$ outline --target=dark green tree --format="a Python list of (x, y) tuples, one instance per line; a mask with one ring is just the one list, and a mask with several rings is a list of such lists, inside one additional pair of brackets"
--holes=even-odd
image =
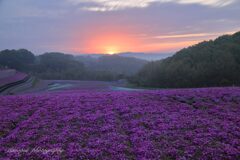
[(163, 60), (149, 63), (135, 76), (131, 78), (131, 81), (139, 85), (146, 86), (166, 88), (193, 87), (225, 86), (240, 85), (240, 32), (239, 32), (231, 36), (229, 35), (222, 36), (213, 41), (206, 41), (182, 50), (181, 50), (171, 57)]

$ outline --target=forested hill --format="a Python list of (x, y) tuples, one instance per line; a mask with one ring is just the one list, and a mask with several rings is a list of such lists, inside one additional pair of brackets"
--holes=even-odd
[(75, 56), (67, 54), (59, 53), (55, 52), (47, 53), (37, 56), (25, 49), (21, 49), (19, 50), (6, 50), (0, 51), (0, 68), (9, 68), (24, 72), (33, 74), (33, 75), (43, 79), (60, 79), (83, 80), (100, 80), (109, 81), (121, 79), (126, 78), (135, 74), (147, 63), (147, 61), (135, 58), (127, 57), (122, 57), (115, 55), (101, 56), (97, 58), (94, 58), (82, 56)]
[(225, 35), (220, 37), (213, 41), (206, 41), (182, 50), (181, 50), (171, 57), (163, 60), (149, 63), (131, 80), (139, 85), (144, 86), (167, 88), (194, 87), (222, 86), (240, 85), (240, 31), (232, 35)]
[(103, 55), (105, 56), (101, 56), (98, 58), (93, 58), (89, 56), (77, 56), (76, 59), (77, 60), (80, 62), (82, 62), (89, 70), (98, 71), (105, 71), (113, 73), (119, 73), (123, 75), (127, 75), (128, 76), (136, 74), (148, 61), (131, 57), (125, 57), (117, 55)]

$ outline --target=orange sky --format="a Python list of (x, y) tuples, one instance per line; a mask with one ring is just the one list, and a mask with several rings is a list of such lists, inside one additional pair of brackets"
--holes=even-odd
[[(70, 44), (74, 52), (93, 53), (105, 53), (112, 54), (122, 52), (132, 51), (136, 51), (139, 46), (142, 45), (143, 41), (140, 41), (142, 40), (135, 35), (137, 35), (136, 31), (129, 30), (128, 28), (121, 27), (117, 27), (113, 25), (101, 28), (91, 27), (84, 31), (75, 30), (74, 29), (72, 34), (74, 38), (71, 42), (74, 42)], [(84, 46), (86, 47), (81, 47)]]
[(135, 46), (141, 45), (138, 39), (132, 36), (129, 36), (123, 33), (108, 33), (106, 34), (102, 33), (98, 33), (100, 34), (97, 34), (93, 37), (89, 39), (90, 40), (86, 42), (86, 46), (89, 46), (89, 50), (85, 51), (87, 52), (100, 53), (116, 53), (134, 50)]

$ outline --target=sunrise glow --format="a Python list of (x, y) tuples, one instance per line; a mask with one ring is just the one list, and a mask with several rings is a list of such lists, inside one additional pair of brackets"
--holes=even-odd
[(105, 53), (108, 54), (112, 55), (118, 53), (119, 53), (119, 49), (118, 48), (114, 46), (109, 46), (111, 47), (106, 47), (106, 49)]
[[(89, 29), (94, 31), (89, 32), (85, 32), (84, 34), (74, 32), (73, 34), (77, 36), (75, 40), (71, 40), (75, 42), (68, 45), (71, 45), (75, 53), (76, 52), (93, 53), (97, 53), (110, 54), (110, 55), (122, 52), (135, 51), (136, 51), (136, 46), (139, 46), (143, 45), (138, 37), (134, 36), (138, 33), (136, 33), (123, 27), (121, 28), (114, 26), (108, 26), (108, 28), (103, 30), (99, 29), (100, 30)], [(82, 38), (85, 38), (83, 44), (87, 48), (83, 47), (79, 47), (79, 41), (80, 43)]]

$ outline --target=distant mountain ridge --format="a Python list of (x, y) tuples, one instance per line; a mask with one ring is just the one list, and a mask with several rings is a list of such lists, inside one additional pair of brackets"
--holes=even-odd
[[(129, 57), (145, 60), (150, 61), (154, 61), (164, 59), (173, 55), (175, 53), (151, 53), (135, 52), (124, 52), (115, 54), (113, 55), (117, 55), (123, 57)], [(108, 56), (107, 54), (79, 54), (74, 56), (84, 56), (94, 58), (99, 58), (103, 56)], [(110, 56), (112, 55), (108, 55)]]
[(141, 53), (133, 52), (123, 52), (125, 53), (120, 53), (117, 55), (127, 57), (132, 57), (136, 58), (150, 61), (154, 61), (164, 59), (173, 55), (173, 53), (143, 53), (139, 52)]

